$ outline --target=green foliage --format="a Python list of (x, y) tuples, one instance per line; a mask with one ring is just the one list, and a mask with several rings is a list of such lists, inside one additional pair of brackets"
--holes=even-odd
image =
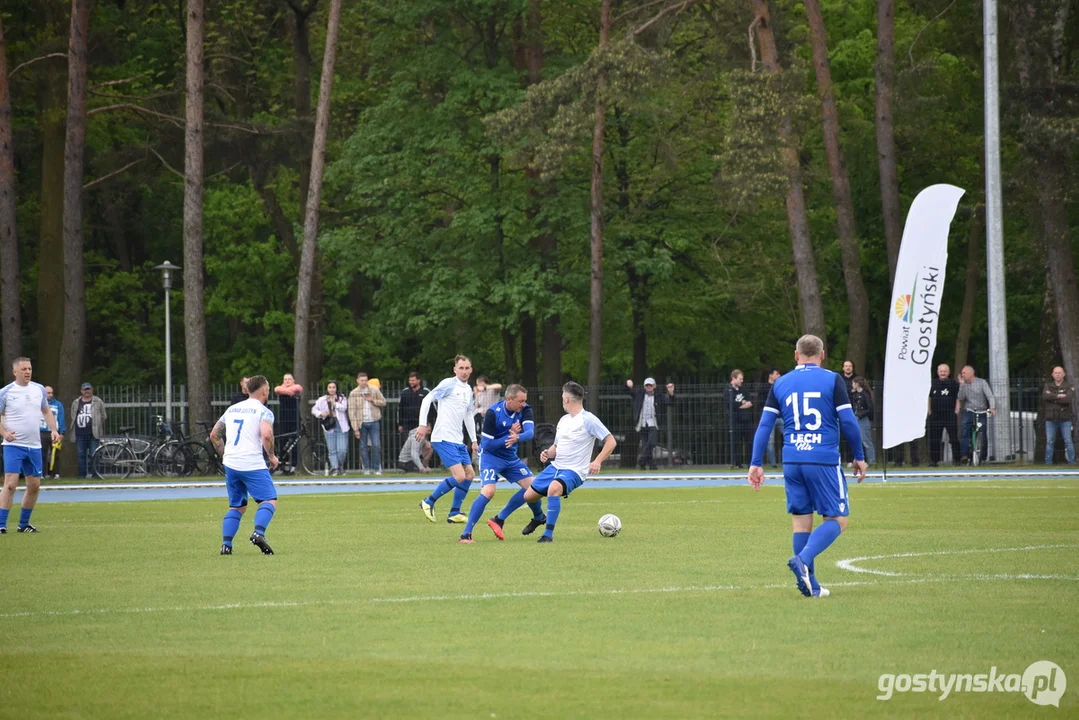
[[(643, 0), (623, 1), (609, 47), (597, 50), (599, 0), (542, 2), (543, 81), (529, 87), (524, 59), (528, 0), (359, 0), (343, 8), (321, 217), (324, 376), (351, 377), (359, 365), (386, 378), (414, 368), (438, 377), (456, 352), (469, 352), (478, 370), (496, 378), (521, 369), (522, 322), (561, 318), (563, 372), (583, 378), (588, 357), (591, 138), (597, 99), (606, 104), (604, 376), (621, 380), (643, 361), (654, 374), (707, 376), (787, 362), (800, 317), (785, 211), (778, 122), (788, 116), (802, 171), (833, 355), (843, 353), (847, 314), (831, 187), (824, 156), (803, 6), (795, 0), (771, 2), (784, 74), (751, 73), (748, 6), (731, 0), (670, 14), (636, 41), (628, 31), (660, 10)], [(207, 7), (206, 188), (204, 206), (206, 310), (213, 381), (230, 380), (254, 367), (275, 376), (291, 366), (296, 263), (289, 236), (302, 237), (301, 167), (309, 155), (311, 120), (295, 116), (293, 9), (281, 0), (226, 0)], [(128, 168), (91, 187), (85, 198), (89, 353), (86, 375), (101, 382), (160, 382), (163, 377), (163, 294), (154, 264), (182, 259), (183, 138), (184, 16), (175, 2), (98, 2), (93, 10), (86, 182)], [(942, 8), (911, 0), (896, 5), (895, 127), (902, 206), (928, 185), (947, 181), (968, 190), (953, 227), (939, 354), (948, 361), (957, 333), (972, 209), (982, 198), (981, 9), (968, 3)], [(1072, 185), (1077, 154), (1076, 63), (1064, 63), (1051, 107), (1017, 91), (1015, 63), (1006, 51), (1003, 84), (1006, 266), (1013, 374), (1035, 374), (1045, 282), (1034, 192), (1020, 139), (1065, 154)], [(825, 0), (823, 10), (871, 310), (870, 375), (879, 376), (890, 307), (875, 142), (876, 1)], [(37, 349), (37, 299), (38, 253), (42, 183), (42, 88), (62, 64), (42, 59), (10, 76), (14, 113), (21, 276), (26, 351)], [(9, 69), (66, 46), (67, 8), (61, 0), (11, 0), (2, 7)], [(311, 67), (311, 106), (317, 99), (328, 1), (307, 19)], [(174, 368), (183, 381), (182, 291), (173, 291)], [(985, 367), (985, 304), (978, 300), (970, 361)], [(1078, 230), (1079, 201), (1071, 184), (1060, 193)], [(1014, 47), (1013, 28), (1001, 24), (1001, 48)], [(284, 216), (283, 229), (270, 212), (275, 202)], [(1065, 48), (1079, 25), (1065, 27)], [(104, 107), (135, 104), (144, 112)], [(647, 341), (647, 357), (633, 355)]]

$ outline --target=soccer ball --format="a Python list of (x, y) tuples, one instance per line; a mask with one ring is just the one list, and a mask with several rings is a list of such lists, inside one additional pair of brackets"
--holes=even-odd
[(599, 519), (598, 527), (599, 533), (605, 537), (613, 537), (619, 534), (622, 528), (621, 520), (615, 514), (606, 514)]

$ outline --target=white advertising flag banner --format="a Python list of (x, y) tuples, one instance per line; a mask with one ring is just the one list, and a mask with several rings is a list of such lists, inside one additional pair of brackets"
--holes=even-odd
[(964, 190), (947, 184), (937, 184), (924, 189), (914, 200), (908, 213), (898, 260), (890, 308), (883, 394), (883, 448), (889, 448), (922, 437), (925, 433), (929, 391), (933, 374), (933, 365), (944, 284), (950, 225)]

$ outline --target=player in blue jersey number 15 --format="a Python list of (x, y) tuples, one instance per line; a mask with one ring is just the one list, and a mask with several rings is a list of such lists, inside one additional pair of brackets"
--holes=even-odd
[[(783, 424), (783, 468), (788, 512), (792, 517), (794, 554), (787, 563), (795, 577), (798, 588), (806, 597), (826, 597), (830, 593), (817, 582), (814, 559), (830, 546), (846, 528), (850, 509), (846, 479), (840, 462), (839, 447), (841, 429), (854, 455), (853, 467), (858, 483), (864, 479), (867, 468), (857, 419), (854, 415), (843, 377), (820, 366), (825, 356), (821, 339), (812, 335), (804, 335), (798, 340), (794, 355), (797, 367), (776, 380), (765, 403), (754, 441), (748, 481), (757, 492), (763, 481), (763, 455), (774, 424), (779, 419)], [(823, 515), (824, 521), (814, 530), (813, 512)]]

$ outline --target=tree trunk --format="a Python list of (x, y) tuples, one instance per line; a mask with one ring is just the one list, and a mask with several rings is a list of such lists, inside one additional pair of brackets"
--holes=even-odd
[(64, 164), (63, 256), (65, 293), (63, 335), (61, 340), (59, 374), (57, 392), (60, 397), (73, 397), (77, 395), (82, 373), (85, 348), (85, 283), (82, 192), (84, 169), (87, 81), (87, 51), (90, 7), (92, 0), (72, 0), (72, 5), (68, 57), (68, 96)]
[(315, 266), (319, 214), (330, 106), (337, 38), (340, 22), (341, 0), (332, 0), (329, 15), (325, 50), (312, 152), (310, 188), (305, 211), (304, 232), (298, 281), (295, 322), (293, 373), (298, 383), (307, 387), (311, 381), (308, 362), (312, 299), (312, 285)]
[[(591, 203), (591, 245), (590, 344), (588, 378), (589, 388), (598, 388), (602, 367), (602, 313), (603, 291), (603, 168), (604, 138), (606, 122), (606, 108), (603, 98), (606, 86), (606, 75), (601, 72), (598, 82), (592, 152)], [(604, 49), (608, 44), (610, 25), (611, 0), (602, 0), (599, 47)], [(590, 396), (589, 407), (594, 409), (599, 405), (594, 391)]]
[(310, 102), (312, 61), (309, 42), (308, 21), (317, 8), (318, 0), (310, 0), (310, 4), (305, 6), (289, 1), (292, 14), (288, 16), (289, 29), (293, 37), (293, 52), (295, 67), (293, 82), (293, 98), (299, 130), (298, 138), (299, 194), (300, 202), (298, 207), (305, 208), (310, 181), (311, 163), (307, 148), (311, 147), (311, 109)]
[(824, 144), (833, 188), (833, 195), (836, 206), (841, 256), (849, 308), (850, 324), (845, 357), (853, 362), (856, 368), (864, 368), (868, 341), (869, 302), (860, 267), (860, 245), (857, 235), (848, 173), (840, 144), (840, 129), (827, 49), (827, 38), (819, 0), (805, 0), (804, 4), (811, 31), (812, 51), (819, 95), (821, 101)]
[[(43, 383), (59, 384), (60, 364), (60, 347), (64, 329), (64, 238), (63, 234), (64, 200), (64, 159), (66, 96), (66, 65), (64, 59), (50, 59), (40, 62), (38, 96), (38, 123), (41, 128), (41, 181), (38, 218), (38, 255), (37, 322), (38, 348), (34, 364), (36, 377)], [(43, 23), (60, 35), (67, 19), (63, 3), (51, 1), (39, 5)], [(44, 263), (39, 259), (52, 259)]]
[(19, 262), (18, 239), (16, 228), (16, 209), (14, 151), (12, 116), (6, 60), (6, 47), (3, 34), (2, 19), (0, 19), (0, 312), (2, 316), (0, 323), (0, 335), (2, 339), (2, 354), (0, 366), (5, 368), (14, 358), (22, 355), (21, 315), (19, 289)]
[[(563, 340), (560, 330), (560, 319), (557, 314), (546, 319), (542, 326), (542, 387), (552, 389), (559, 389), (563, 383), (561, 356)], [(543, 407), (543, 421), (549, 423), (556, 423), (563, 413), (561, 403), (556, 392), (554, 398), (548, 398)]]
[(876, 67), (876, 136), (881, 193), (883, 223), (889, 271), (889, 288), (893, 285), (902, 236), (896, 152), (893, 127), (894, 65), (894, 0), (878, 0), (877, 62)]
[(1023, 147), (1036, 184), (1040, 218), (1032, 218), (1032, 226), (1041, 225), (1049, 282), (1053, 294), (1063, 366), (1070, 379), (1079, 378), (1079, 289), (1077, 285), (1068, 214), (1068, 174), (1052, 135), (1044, 128), (1062, 122), (1061, 113), (1067, 113), (1068, 104), (1059, 79), (1060, 47), (1069, 9), (1068, 0), (1054, 2), (1017, 2), (1010, 6), (1011, 24), (1014, 29), (1017, 65), (1022, 92), (1020, 125), (1024, 140)]
[(968, 364), (968, 351), (978, 293), (981, 286), (981, 270), (984, 266), (984, 247), (983, 239), (985, 207), (983, 203), (976, 203), (968, 236), (968, 248), (964, 294), (956, 340), (955, 363), (953, 376), (957, 377), (962, 367)]
[[(822, 300), (811, 239), (809, 222), (802, 182), (801, 167), (789, 113), (784, 112), (780, 125), (781, 152), (788, 180), (785, 203), (791, 239), (802, 317), (802, 332), (816, 335), (827, 342)], [(756, 30), (761, 52), (762, 64), (766, 72), (777, 74), (781, 71), (767, 0), (753, 0)]]
[(535, 389), (538, 385), (538, 359), (539, 353), (537, 345), (537, 324), (533, 315), (525, 314), (520, 317), (519, 329), (520, 345), (521, 369), (520, 381), (526, 388)]
[(203, 243), (203, 220), (204, 144), (203, 127), (204, 105), (204, 41), (205, 17), (203, 0), (187, 0), (187, 64), (186, 89), (184, 227), (184, 326), (187, 380), (191, 427), (198, 421), (212, 421), (210, 378), (205, 321)]

